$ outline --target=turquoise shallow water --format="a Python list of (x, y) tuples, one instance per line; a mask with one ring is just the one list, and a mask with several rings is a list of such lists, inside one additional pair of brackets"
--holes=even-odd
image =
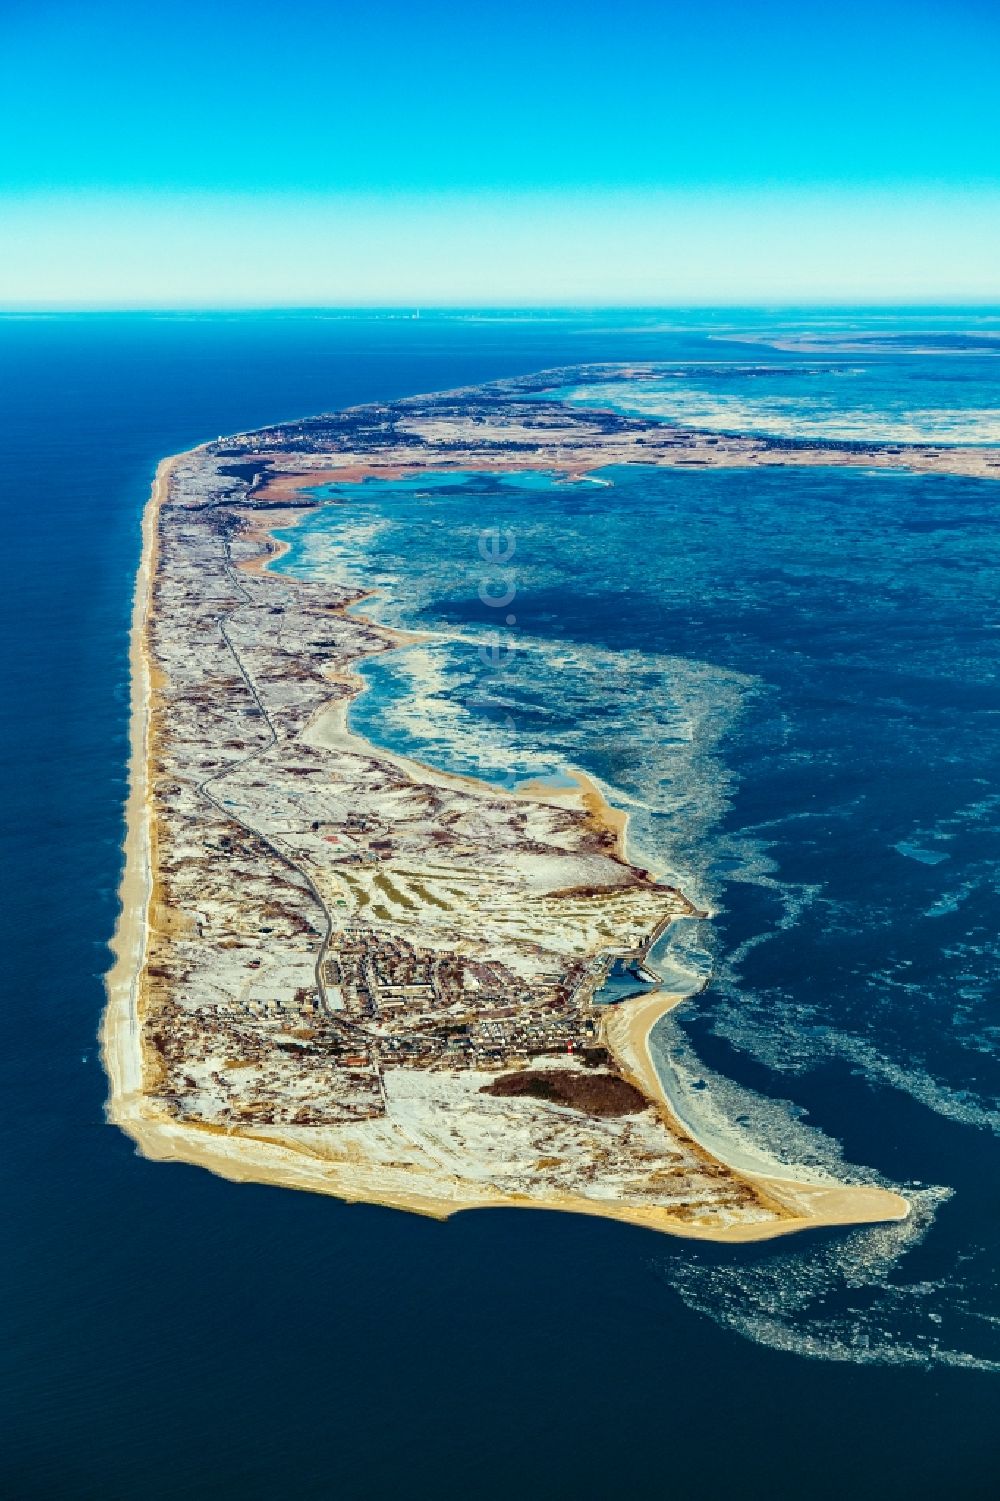
[[(673, 485), (614, 475), (615, 488), (455, 490), (411, 502), (352, 498), (339, 523), (379, 523), (367, 552), (348, 538), (343, 550), (385, 575), (380, 611), (440, 630), (436, 679), (406, 724), (384, 717), (383, 733), (443, 757), (471, 740), (441, 729), (446, 705), (465, 695), (473, 743), (490, 746), (498, 778), (534, 757), (587, 764), (632, 802), (637, 840), (717, 905), (716, 921), (686, 935), (680, 960), (715, 979), (662, 1040), (697, 1104), (708, 1080), (726, 1118), (775, 1151), (843, 1156), (898, 1181), (930, 1184), (918, 1235), (901, 1248), (890, 1233), (828, 1234), (747, 1252), (675, 1245), (629, 1228), (553, 1215), (497, 1212), (438, 1226), (383, 1210), (220, 1181), (192, 1168), (144, 1163), (102, 1117), (105, 1083), (94, 1049), (120, 868), (127, 725), (126, 637), (142, 507), (157, 458), (202, 439), (303, 413), (589, 360), (748, 358), (709, 335), (754, 327), (757, 314), (532, 320), (235, 317), (0, 320), (3, 683), (3, 1082), (2, 1397), (7, 1423), (0, 1478), (16, 1498), (297, 1498), (541, 1494), (579, 1498), (684, 1488), (715, 1496), (992, 1496), (996, 1483), (996, 1374), (972, 1363), (996, 1360), (995, 909), (994, 491), (976, 485), (815, 474), (807, 486), (685, 475)], [(477, 527), (512, 521), (520, 551), (513, 637), (529, 649), (501, 701), (471, 663), (488, 620), (478, 599)], [(400, 712), (413, 688), (401, 654), (382, 690), (385, 709)], [(978, 406), (996, 405), (991, 360), (982, 357)], [(846, 318), (795, 314), (783, 324), (842, 328)], [(904, 383), (914, 357), (903, 350), (879, 355)], [(780, 1430), (780, 1468), (760, 1436)], [(922, 341), (942, 320), (908, 320)], [(949, 856), (931, 865), (898, 846)], [(657, 755), (634, 732), (655, 727)]]

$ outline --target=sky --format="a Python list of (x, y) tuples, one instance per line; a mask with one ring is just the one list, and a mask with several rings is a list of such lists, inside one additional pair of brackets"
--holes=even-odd
[(830, 301), (1000, 301), (1000, 5), (991, 0), (851, 0), (826, 5), (804, 0), (535, 0), (476, 5), (445, 0), (387, 0), (381, 5), (312, 0), (151, 0), (0, 0), (0, 307), (628, 304)]

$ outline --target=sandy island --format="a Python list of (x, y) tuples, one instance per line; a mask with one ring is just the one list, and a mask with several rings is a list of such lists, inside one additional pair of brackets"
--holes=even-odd
[[(752, 1241), (820, 1227), (905, 1219), (909, 1209), (906, 1199), (881, 1187), (800, 1181), (788, 1177), (748, 1174), (726, 1166), (698, 1143), (674, 1113), (652, 1060), (648, 1038), (657, 1021), (681, 999), (658, 990), (602, 1009), (601, 1037), (623, 1077), (642, 1092), (678, 1144), (713, 1173), (722, 1173), (752, 1194), (761, 1216), (736, 1222), (707, 1210), (703, 1213), (573, 1193), (548, 1192), (542, 1197), (505, 1191), (491, 1182), (449, 1184), (446, 1173), (423, 1193), (418, 1175), (386, 1158), (374, 1168), (356, 1148), (331, 1147), (328, 1133), (267, 1133), (171, 1118), (148, 1096), (149, 1066), (143, 1040), (154, 891), (156, 830), (152, 796), (151, 725), (162, 682), (149, 648), (153, 585), (159, 561), (160, 512), (176, 470), (203, 450), (165, 460), (159, 467), (142, 522), (142, 556), (135, 589), (130, 648), (131, 688), (129, 785), (120, 914), (112, 944), (114, 960), (107, 977), (107, 1005), (101, 1028), (102, 1053), (110, 1084), (108, 1119), (132, 1136), (142, 1154), (154, 1160), (194, 1163), (232, 1181), (251, 1181), (326, 1193), (346, 1200), (379, 1203), (443, 1219), (466, 1208), (533, 1207), (608, 1217), (685, 1237), (722, 1241)], [(594, 823), (605, 822), (625, 860), (626, 815), (606, 803), (597, 787), (581, 774), (575, 789), (519, 788), (517, 798), (552, 805), (573, 800)], [(261, 573), (284, 549), (270, 529), (294, 523), (304, 512), (294, 509), (294, 491), (317, 482), (318, 472), (283, 477), (278, 483), (286, 508), (252, 518), (248, 531), (264, 552), (241, 565)], [(406, 760), (370, 746), (346, 727), (347, 699), (338, 695), (313, 715), (308, 733), (327, 749), (345, 747), (409, 769)], [(438, 785), (472, 781), (420, 767), (421, 777)], [(359, 478), (373, 467), (354, 464), (321, 475)]]

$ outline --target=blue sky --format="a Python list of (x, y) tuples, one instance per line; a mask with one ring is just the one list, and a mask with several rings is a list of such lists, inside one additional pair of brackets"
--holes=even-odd
[(0, 305), (594, 301), (627, 302), (1000, 297), (1000, 6), (975, 0), (844, 3), (650, 3), (646, 0), (541, 0), (477, 6), (433, 0), (360, 4), (203, 0), (141, 6), (113, 0), (0, 0)]

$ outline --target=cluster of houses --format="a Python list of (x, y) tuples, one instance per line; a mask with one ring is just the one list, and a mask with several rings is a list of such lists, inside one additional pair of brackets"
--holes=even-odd
[(530, 985), (501, 962), (418, 949), (401, 937), (355, 925), (335, 937), (324, 965), (324, 979), (330, 991), (342, 1000), (344, 1017), (375, 1039), (382, 1059), (419, 1065), (497, 1069), (536, 1057), (586, 1051), (592, 1047), (597, 1028), (588, 1006), (590, 987), (582, 985), (583, 968), (540, 973)]

